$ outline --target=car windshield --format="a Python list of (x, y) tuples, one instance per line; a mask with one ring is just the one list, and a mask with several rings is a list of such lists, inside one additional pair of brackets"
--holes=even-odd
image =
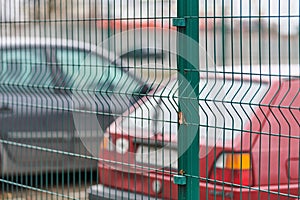
[[(200, 115), (200, 140), (205, 144), (209, 144), (216, 140), (220, 141), (233, 139), (241, 133), (245, 125), (251, 118), (255, 109), (265, 95), (268, 87), (267, 83), (263, 84), (259, 82), (242, 80), (206, 78), (200, 78), (200, 86), (199, 107)], [(133, 112), (123, 120), (121, 125), (124, 132), (134, 136), (141, 135), (144, 137), (150, 137), (154, 134), (172, 135), (177, 135), (177, 115), (178, 96), (177, 92), (178, 86), (178, 82), (174, 81), (167, 84), (165, 88), (156, 94), (145, 103), (141, 105)]]
[(127, 72), (116, 66), (111, 64), (108, 60), (96, 54), (92, 53), (87, 53), (83, 51), (79, 50), (79, 51), (63, 49), (58, 49), (56, 52), (58, 62), (61, 67), (64, 78), (65, 83), (67, 87), (71, 87), (74, 91), (84, 91), (99, 92), (109, 94), (131, 94), (139, 90), (141, 86), (138, 80), (131, 76)]

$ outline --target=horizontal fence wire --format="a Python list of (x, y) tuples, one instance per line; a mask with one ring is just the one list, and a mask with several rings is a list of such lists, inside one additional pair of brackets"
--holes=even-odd
[[(181, 191), (191, 191), (190, 180), (199, 190), (199, 199), (299, 199), (300, 158), (300, 110), (299, 81), (300, 33), (300, 3), (296, 0), (228, 0), (198, 0), (199, 16), (188, 12), (181, 16), (181, 10), (191, 10), (186, 1), (171, 0), (0, 0), (0, 199), (171, 199), (190, 198), (194, 196), (183, 196)], [(195, 20), (199, 22), (197, 42), (185, 34)], [(199, 53), (180, 48), (182, 44), (199, 49)], [(188, 169), (199, 165), (199, 175), (194, 175)], [(186, 154), (192, 146), (198, 148), (199, 154)], [(199, 73), (199, 81), (195, 86), (192, 76)], [(181, 163), (185, 155), (189, 163)], [(199, 110), (199, 116), (192, 115)], [(198, 130), (197, 134), (188, 130)]]

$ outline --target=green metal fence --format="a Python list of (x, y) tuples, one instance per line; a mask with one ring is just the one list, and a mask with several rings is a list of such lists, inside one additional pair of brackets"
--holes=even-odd
[(300, 193), (300, 98), (299, 94), (300, 28), (300, 5), (298, 0), (93, 0), (0, 0), (0, 189), (0, 199), (226, 199), (300, 199)]

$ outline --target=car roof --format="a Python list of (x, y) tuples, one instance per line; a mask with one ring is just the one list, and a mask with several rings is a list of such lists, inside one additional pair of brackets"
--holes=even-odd
[(216, 67), (216, 69), (210, 72), (209, 73), (209, 74), (214, 73), (228, 77), (232, 77), (240, 79), (242, 78), (245, 80), (249, 79), (255, 81), (255, 80), (268, 82), (273, 81), (273, 79), (277, 80), (282, 79), (295, 79), (293, 78), (299, 79), (300, 75), (299, 73), (300, 65), (298, 64), (273, 64), (267, 65), (269, 64), (266, 64), (262, 65), (246, 65), (234, 66)]
[[(284, 79), (299, 78), (300, 74), (299, 72), (300, 66), (299, 64), (263, 64), (261, 65), (246, 65), (224, 66), (218, 66), (214, 68), (210, 68), (207, 70), (200, 70), (200, 76), (217, 77), (224, 77), (241, 79), (241, 75), (244, 80), (250, 79), (253, 80), (269, 82), (271, 78), (274, 79)], [(69, 48), (73, 48), (84, 49), (96, 53), (101, 54), (102, 56), (110, 61), (120, 65), (121, 58), (120, 58), (113, 52), (107, 50), (101, 46), (99, 46), (89, 43), (77, 40), (64, 39), (60, 38), (42, 37), (0, 37), (0, 48), (6, 47), (27, 46), (33, 45), (34, 46), (56, 46)]]
[(60, 38), (42, 37), (0, 37), (0, 48), (8, 47), (27, 46), (55, 46), (69, 48), (83, 49), (89, 51), (102, 55), (105, 58), (112, 62), (118, 63), (117, 62), (121, 58), (118, 58), (117, 54), (113, 52), (111, 52), (107, 50), (101, 46), (98, 46), (90, 43), (77, 40), (64, 39)]
[[(273, 82), (280, 81), (284, 81), (296, 79), (300, 79), (299, 73), (300, 65), (296, 64), (290, 65), (283, 64), (279, 65), (271, 64), (273, 65), (254, 65), (232, 66), (223, 66), (225, 67), (218, 66), (213, 69), (200, 70), (200, 78), (205, 80), (210, 79), (220, 79), (224, 80), (241, 81), (239, 80), (254, 82), (262, 84), (267, 84)], [(168, 79), (166, 79), (159, 84), (150, 94), (154, 94), (156, 96), (161, 94), (165, 91), (166, 87), (173, 88), (177, 88), (178, 78), (178, 74), (174, 74)]]

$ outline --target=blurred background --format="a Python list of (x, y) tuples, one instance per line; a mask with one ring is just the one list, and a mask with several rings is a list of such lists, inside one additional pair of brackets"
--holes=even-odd
[[(167, 31), (157, 33), (158, 29), (176, 30), (172, 25), (172, 18), (176, 16), (177, 11), (176, 0), (161, 0), (151, 1), (121, 0), (117, 1), (109, 0), (16, 0), (10, 1), (0, 0), (1, 10), (0, 17), (1, 35), (37, 37), (36, 36), (76, 39), (96, 44), (100, 44), (108, 38), (120, 32), (136, 28), (148, 28), (146, 36), (142, 31), (123, 34), (123, 44), (120, 48), (120, 43), (116, 42), (105, 43), (106, 47), (116, 52), (120, 56), (130, 52), (148, 48), (150, 44), (155, 43), (157, 47), (174, 45), (175, 36)], [(210, 59), (215, 65), (264, 64), (278, 63), (285, 64), (299, 62), (299, 17), (299, 1), (293, 0), (286, 2), (278, 0), (248, 0), (244, 1), (236, 0), (220, 0), (210, 1), (200, 0), (199, 7), (200, 32), (199, 43)], [(200, 56), (200, 67), (208, 67), (213, 64)], [(165, 60), (164, 65), (167, 66), (166, 61), (176, 62), (175, 57), (164, 56)], [(153, 50), (147, 53), (153, 54)], [(169, 65), (175, 66), (173, 62)]]

